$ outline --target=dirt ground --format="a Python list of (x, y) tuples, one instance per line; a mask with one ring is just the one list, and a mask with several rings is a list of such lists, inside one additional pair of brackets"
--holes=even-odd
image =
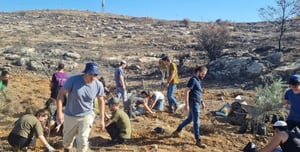
[[(117, 145), (110, 147), (105, 144), (110, 139), (108, 134), (104, 131), (100, 131), (97, 127), (97, 120), (90, 135), (90, 145), (91, 151), (135, 151), (148, 152), (187, 151), (198, 151), (215, 152), (240, 151), (249, 141), (253, 141), (260, 145), (265, 145), (268, 138), (272, 135), (264, 136), (252, 135), (249, 130), (244, 134), (237, 134), (239, 126), (234, 126), (223, 120), (223, 118), (217, 118), (210, 115), (211, 111), (215, 111), (227, 102), (232, 102), (235, 96), (240, 95), (249, 103), (253, 97), (253, 91), (244, 91), (240, 89), (226, 87), (219, 84), (206, 84), (204, 80), (203, 85), (205, 89), (203, 97), (207, 107), (206, 110), (201, 112), (201, 131), (203, 143), (208, 145), (207, 149), (202, 149), (195, 146), (194, 137), (192, 131), (192, 124), (188, 125), (183, 131), (180, 138), (174, 138), (170, 137), (171, 133), (175, 130), (179, 123), (187, 116), (186, 112), (182, 111), (172, 114), (165, 112), (151, 116), (140, 116), (131, 120), (133, 129), (132, 136), (132, 140), (127, 144)], [(6, 93), (7, 97), (11, 100), (7, 102), (1, 102), (0, 127), (0, 151), (11, 151), (11, 147), (7, 143), (6, 138), (13, 126), (14, 121), (26, 112), (30, 111), (30, 107), (43, 107), (45, 102), (50, 95), (49, 84), (49, 79), (45, 76), (34, 73), (26, 72), (13, 74), (9, 82), (9, 88)], [(53, 137), (48, 137), (49, 142), (59, 151), (63, 151), (62, 144), (62, 138), (58, 136)], [(183, 87), (179, 87), (176, 92), (177, 101), (183, 102)], [(165, 130), (165, 134), (158, 134), (153, 131), (157, 127), (161, 127)], [(29, 151), (44, 151), (43, 147), (38, 141), (36, 148)], [(146, 83), (159, 83), (159, 81), (149, 81)], [(129, 82), (130, 86), (139, 82)], [(167, 94), (164, 90), (163, 93)]]

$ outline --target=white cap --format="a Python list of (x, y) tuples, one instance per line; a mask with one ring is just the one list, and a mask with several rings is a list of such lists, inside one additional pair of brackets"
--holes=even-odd
[(282, 127), (287, 126), (287, 123), (284, 121), (276, 121), (273, 125), (273, 127)]
[(128, 63), (124, 60), (122, 60), (121, 59), (120, 64), (126, 64)]

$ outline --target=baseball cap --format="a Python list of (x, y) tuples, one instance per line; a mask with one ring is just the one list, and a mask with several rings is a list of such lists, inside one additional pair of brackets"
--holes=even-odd
[(281, 121), (276, 121), (273, 125), (273, 127), (283, 127), (287, 126), (287, 123), (284, 121), (279, 120)]
[(118, 104), (119, 103), (119, 99), (115, 97), (111, 97), (113, 98), (110, 98), (106, 104), (109, 105), (114, 104)]
[(99, 65), (97, 63), (93, 62), (88, 62), (90, 63), (87, 63), (85, 68), (83, 72), (84, 73), (89, 73), (99, 75), (100, 74), (99, 69)]
[(128, 63), (124, 60), (122, 60), (121, 59), (120, 64), (126, 64)]
[(294, 75), (292, 75), (289, 80), (289, 84), (292, 85), (300, 85), (300, 75), (296, 74)]

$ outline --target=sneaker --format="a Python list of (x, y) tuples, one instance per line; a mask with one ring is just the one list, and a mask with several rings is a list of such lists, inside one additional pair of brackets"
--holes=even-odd
[(177, 112), (178, 109), (178, 105), (174, 105), (174, 112)]
[(70, 152), (70, 149), (68, 149), (64, 148), (64, 152)]
[(179, 138), (180, 136), (180, 132), (178, 131), (174, 131), (171, 136), (175, 138)]
[(196, 143), (197, 146), (201, 148), (206, 148), (208, 146), (205, 144), (201, 143), (201, 140), (197, 140)]

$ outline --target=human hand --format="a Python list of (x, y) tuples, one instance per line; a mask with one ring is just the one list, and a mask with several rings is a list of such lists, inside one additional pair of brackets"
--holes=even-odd
[(105, 129), (105, 124), (104, 120), (102, 121), (101, 121), (99, 125), (100, 125), (100, 129), (103, 130)]
[(189, 110), (189, 106), (187, 105), (186, 104), (184, 108), (187, 113)]
[(46, 147), (47, 148), (49, 152), (54, 152), (55, 150), (56, 149), (49, 144), (47, 144)]
[(57, 116), (56, 117), (57, 121), (59, 124), (63, 124), (64, 120), (64, 117), (62, 112), (58, 112), (57, 110)]
[(59, 124), (55, 127), (55, 131), (58, 132), (59, 132), (60, 128), (60, 127), (63, 125)]
[(165, 86), (166, 89), (169, 85), (169, 83), (166, 83)]

